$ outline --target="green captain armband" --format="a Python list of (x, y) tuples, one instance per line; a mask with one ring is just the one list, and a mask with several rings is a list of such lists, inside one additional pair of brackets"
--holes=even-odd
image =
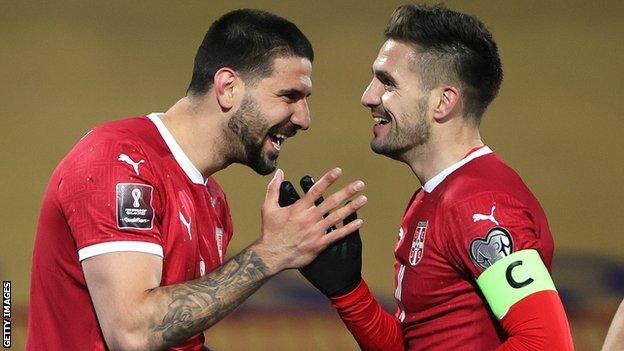
[(490, 307), (494, 314), (499, 320), (503, 318), (512, 305), (524, 298), (536, 292), (547, 290), (556, 290), (555, 286), (549, 273), (537, 251), (533, 249), (528, 249), (515, 252), (497, 261), (483, 272), (476, 280)]

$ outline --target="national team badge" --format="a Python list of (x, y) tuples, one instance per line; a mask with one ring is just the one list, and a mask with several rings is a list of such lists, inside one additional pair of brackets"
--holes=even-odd
[(131, 229), (148, 230), (152, 229), (154, 213), (152, 205), (152, 197), (153, 187), (145, 184), (127, 183), (117, 183), (116, 189), (117, 225), (119, 229)]
[(423, 256), (424, 244), (425, 244), (426, 232), (428, 224), (428, 220), (419, 221), (415, 231), (412, 243), (409, 254), (409, 261), (410, 265), (414, 266), (418, 264), (421, 260)]
[(469, 252), (471, 259), (476, 266), (485, 270), (499, 260), (511, 254), (513, 250), (513, 245), (510, 233), (504, 227), (494, 227), (487, 232), (486, 239), (476, 238), (471, 242)]

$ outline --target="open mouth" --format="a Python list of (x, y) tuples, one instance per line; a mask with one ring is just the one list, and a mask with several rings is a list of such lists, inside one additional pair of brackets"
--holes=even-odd
[(270, 134), (269, 136), (272, 144), (275, 150), (280, 151), (281, 149), (281, 147), (287, 137), (285, 135), (281, 134)]
[(386, 116), (373, 115), (373, 120), (375, 121), (375, 125), (384, 125), (390, 123), (390, 118)]

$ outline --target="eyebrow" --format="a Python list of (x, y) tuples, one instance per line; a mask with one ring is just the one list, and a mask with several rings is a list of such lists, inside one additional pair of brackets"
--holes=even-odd
[(387, 72), (382, 70), (375, 70), (373, 67), (372, 72), (377, 78), (383, 82), (384, 81), (393, 85), (396, 86), (396, 82), (394, 78)]
[(287, 89), (283, 89), (278, 91), (278, 95), (288, 95), (292, 94), (302, 96), (308, 97), (312, 95), (312, 93), (310, 92), (306, 94), (301, 90), (294, 88), (291, 88)]

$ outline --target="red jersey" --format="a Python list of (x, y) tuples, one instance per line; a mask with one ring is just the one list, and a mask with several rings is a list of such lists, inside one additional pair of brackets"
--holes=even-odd
[(495, 261), (516, 251), (532, 248), (538, 251), (546, 267), (550, 270), (553, 251), (553, 241), (544, 212), (536, 199), (517, 174), (485, 146), (473, 152), (429, 181), (415, 193), (404, 215), (395, 252), (396, 296), (399, 306), (396, 316), (401, 323), (406, 350), (493, 350), (505, 340), (506, 335), (476, 285), (476, 278)]
[[(221, 265), (233, 231), (229, 209), (224, 193), (213, 178), (205, 179), (193, 165), (164, 125), (157, 114), (107, 123), (95, 128), (81, 139), (54, 171), (45, 193), (39, 220), (33, 255), (27, 349), (32, 350), (105, 350), (106, 346), (87, 287), (81, 266), (81, 261), (97, 255), (120, 251), (134, 251), (157, 255), (163, 258), (161, 286), (170, 285), (198, 278)], [(202, 333), (174, 349), (201, 350), (204, 339)]]

